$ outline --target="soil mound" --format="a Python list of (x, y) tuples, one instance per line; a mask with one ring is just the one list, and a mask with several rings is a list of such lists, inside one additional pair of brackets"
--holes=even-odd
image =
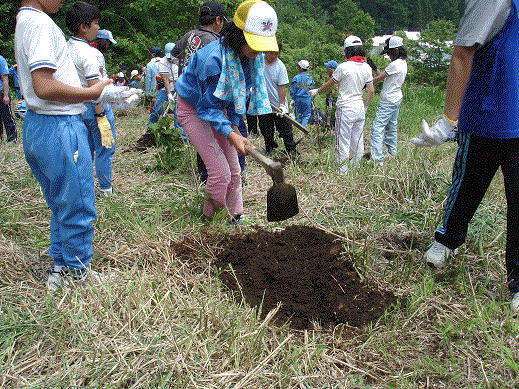
[(290, 320), (292, 328), (302, 329), (311, 328), (311, 322), (315, 320), (326, 326), (344, 323), (358, 327), (362, 326), (378, 318), (388, 306), (396, 302), (396, 298), (391, 292), (379, 290), (370, 286), (361, 280), (348, 259), (341, 256), (342, 246), (334, 236), (316, 228), (305, 226), (291, 226), (280, 232), (272, 232), (261, 230), (245, 235), (237, 236), (228, 242), (219, 256), (216, 265), (221, 269), (228, 270), (231, 264), (235, 275), (230, 271), (222, 272), (221, 277), (224, 283), (233, 290), (241, 290), (247, 302), (252, 306), (262, 305), (264, 314), (276, 307), (279, 301), (283, 304), (276, 318), (278, 323)]
[(157, 145), (155, 137), (153, 133), (147, 132), (141, 136), (136, 142), (133, 146), (131, 146), (124, 150), (124, 152), (146, 152), (147, 149), (153, 147), (157, 147)]

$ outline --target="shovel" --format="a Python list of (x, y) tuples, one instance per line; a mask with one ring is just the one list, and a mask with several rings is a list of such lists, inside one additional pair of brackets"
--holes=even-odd
[[(303, 139), (304, 137), (305, 136), (309, 135), (309, 131), (306, 128), (306, 127), (301, 124), (288, 115), (288, 114), (285, 113), (281, 116), (287, 120), (304, 133), (304, 136), (295, 142), (295, 145), (299, 144)], [(278, 113), (281, 113), (281, 109), (272, 104), (270, 104), (272, 109)]]
[(284, 182), (284, 176), (282, 164), (266, 157), (253, 147), (247, 147), (246, 150), (250, 156), (254, 158), (266, 171), (268, 175), (272, 177), (273, 184), (269, 189), (267, 193), (267, 221), (281, 221), (295, 216), (299, 211), (296, 191), (293, 186)]

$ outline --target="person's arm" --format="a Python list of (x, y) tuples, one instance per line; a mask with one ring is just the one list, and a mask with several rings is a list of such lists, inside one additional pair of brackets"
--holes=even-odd
[(388, 75), (385, 71), (381, 72), (378, 72), (377, 70), (377, 74), (374, 76), (373, 80), (373, 84), (376, 84), (386, 79)]
[(462, 102), (470, 76), (472, 69), (473, 58), (476, 50), (476, 46), (467, 47), (459, 46), (455, 46), (452, 55), (451, 63), (449, 69), (447, 79), (447, 85), (445, 102), (444, 113), (448, 120), (457, 122)]
[[(95, 104), (94, 107), (96, 114), (100, 114), (104, 113), (104, 108), (102, 104)], [(100, 79), (92, 79), (87, 81), (89, 86), (90, 87), (100, 82)]]
[(286, 93), (286, 85), (278, 85), (278, 92), (279, 102), (280, 106), (287, 106)]
[(171, 88), (170, 83), (169, 74), (161, 74), (161, 76), (163, 80), (165, 88), (167, 95), (170, 95), (171, 93)]
[(3, 88), (3, 102), (5, 105), (9, 105), (10, 103), (9, 90), (8, 75), (2, 75), (1, 78), (2, 78)]
[(327, 82), (317, 89), (317, 94), (328, 91), (338, 84), (332, 77), (330, 77)]
[(374, 91), (375, 93), (373, 82), (370, 82), (366, 84), (366, 87), (367, 93), (364, 100), (364, 104), (366, 111), (374, 95)]
[(70, 86), (53, 78), (54, 69), (49, 68), (38, 68), (31, 73), (32, 77), (32, 82), (35, 93), (38, 98), (45, 100), (56, 101), (68, 103), (80, 103), (97, 99), (101, 94), (105, 86), (111, 84), (112, 80), (107, 80), (101, 81), (90, 87), (86, 88)]

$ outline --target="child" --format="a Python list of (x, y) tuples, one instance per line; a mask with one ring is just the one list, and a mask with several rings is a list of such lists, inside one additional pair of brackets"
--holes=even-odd
[(401, 88), (405, 80), (407, 73), (407, 64), (406, 60), (407, 54), (402, 38), (397, 36), (392, 36), (386, 40), (386, 44), (381, 54), (387, 54), (392, 61), (383, 72), (379, 72), (374, 78), (373, 83), (375, 84), (383, 80), (384, 82), (380, 96), (380, 100), (372, 127), (370, 147), (371, 151), (371, 158), (374, 163), (382, 164), (385, 158), (382, 148), (383, 142), (386, 146), (390, 156), (394, 156), (397, 152), (397, 127), (399, 110), (402, 100), (402, 92)]
[[(66, 23), (69, 30), (73, 33), (73, 37), (68, 41), (68, 47), (81, 82), (82, 86), (86, 87), (96, 84), (103, 78), (101, 74), (103, 61), (97, 58), (103, 55), (88, 43), (98, 37), (100, 12), (96, 7), (88, 3), (80, 1), (73, 4), (66, 14)], [(101, 193), (105, 196), (112, 194), (112, 160), (115, 149), (115, 140), (116, 136), (115, 117), (110, 104), (86, 104), (87, 111), (83, 115), (83, 120), (89, 132), (89, 142), (92, 155), (95, 160), (95, 167)]]
[[(335, 126), (334, 103), (336, 92), (330, 90), (326, 95), (325, 103), (326, 109), (326, 120), (328, 129), (332, 132)], [(334, 60), (330, 60), (324, 63), (324, 65), (326, 68), (328, 79), (330, 79), (333, 73), (339, 64)]]
[(232, 22), (228, 23), (222, 31), (221, 38), (208, 44), (194, 54), (176, 84), (178, 96), (177, 101), (178, 117), (190, 140), (202, 158), (207, 168), (206, 201), (204, 205), (204, 216), (211, 217), (223, 209), (227, 210), (234, 223), (242, 221), (243, 205), (241, 181), (237, 152), (246, 155), (247, 149), (253, 147), (249, 140), (238, 133), (238, 125), (245, 111), (247, 93), (252, 93), (248, 112), (252, 114), (265, 114), (271, 112), (264, 76), (264, 63), (262, 51), (278, 51), (275, 35), (277, 28), (277, 14), (265, 1), (244, 1), (238, 7)]
[(314, 85), (314, 81), (307, 71), (310, 65), (307, 60), (300, 60), (297, 65), (299, 73), (293, 78), (290, 88), (290, 94), (294, 102), (296, 119), (303, 125), (306, 126), (310, 120), (312, 104), (309, 92), (309, 87)]
[(28, 110), (23, 127), (23, 142), (25, 157), (41, 187), (44, 196), (51, 211), (50, 254), (55, 261), (46, 284), (50, 291), (69, 284), (82, 285), (89, 279), (100, 279), (99, 273), (87, 271), (93, 255), (93, 223), (96, 217), (92, 168), (92, 160), (88, 143), (87, 130), (81, 117), (86, 108), (82, 102), (99, 98), (105, 87), (112, 81), (106, 80), (86, 88), (82, 87), (74, 65), (70, 56), (64, 34), (47, 14), (57, 12), (61, 6), (61, 0), (22, 0), (17, 19), (15, 35), (15, 50), (22, 92), (26, 99)]
[(11, 105), (11, 97), (10, 95), (8, 78), (9, 74), (9, 68), (7, 62), (4, 57), (0, 55), (0, 141), (3, 136), (3, 128), (5, 127), (7, 141), (10, 142), (16, 143), (17, 139), (17, 135), (15, 123), (12, 112)]
[[(355, 164), (363, 157), (364, 149), (363, 127), (365, 120), (365, 113), (370, 103), (374, 93), (373, 79), (371, 67), (366, 63), (365, 52), (362, 42), (358, 37), (351, 35), (344, 40), (344, 49), (346, 62), (341, 63), (333, 73), (331, 78), (321, 87), (310, 91), (312, 98), (321, 92), (329, 90), (338, 83), (339, 87), (339, 94), (336, 105), (337, 106), (336, 115), (337, 140), (336, 144), (338, 155), (339, 172), (346, 173), (348, 169), (348, 163), (351, 159), (351, 164)], [(364, 100), (362, 93), (365, 86), (368, 92)]]

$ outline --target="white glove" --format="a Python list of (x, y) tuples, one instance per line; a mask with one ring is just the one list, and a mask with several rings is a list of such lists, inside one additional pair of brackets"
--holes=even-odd
[(97, 100), (93, 101), (93, 104), (116, 103), (121, 102), (129, 97), (133, 94), (135, 94), (136, 88), (129, 89), (131, 88), (124, 86), (116, 86), (112, 84), (108, 84), (103, 90), (100, 96)]
[(292, 111), (293, 113), (295, 104), (293, 100), (291, 100), (289, 104), (289, 106), (290, 110), (288, 111)]
[(309, 89), (310, 96), (313, 97), (317, 96), (318, 92), (319, 94), (318, 89), (311, 89), (310, 91)]
[(276, 115), (281, 117), (286, 114), (288, 114), (288, 109), (286, 105), (280, 105), (278, 110), (274, 110), (276, 114)]
[(131, 108), (138, 106), (141, 100), (141, 97), (137, 94), (133, 94), (125, 100), (115, 103), (111, 104), (113, 110), (118, 111), (125, 111)]
[(168, 95), (168, 98), (169, 102), (173, 102), (175, 101), (175, 97), (173, 93), (170, 92)]
[(447, 140), (451, 138), (452, 134), (455, 130), (456, 124), (450, 121), (443, 115), (431, 128), (425, 120), (422, 120), (422, 133), (417, 137), (411, 139), (411, 142), (417, 146), (422, 147), (430, 147), (440, 145), (447, 141)]

